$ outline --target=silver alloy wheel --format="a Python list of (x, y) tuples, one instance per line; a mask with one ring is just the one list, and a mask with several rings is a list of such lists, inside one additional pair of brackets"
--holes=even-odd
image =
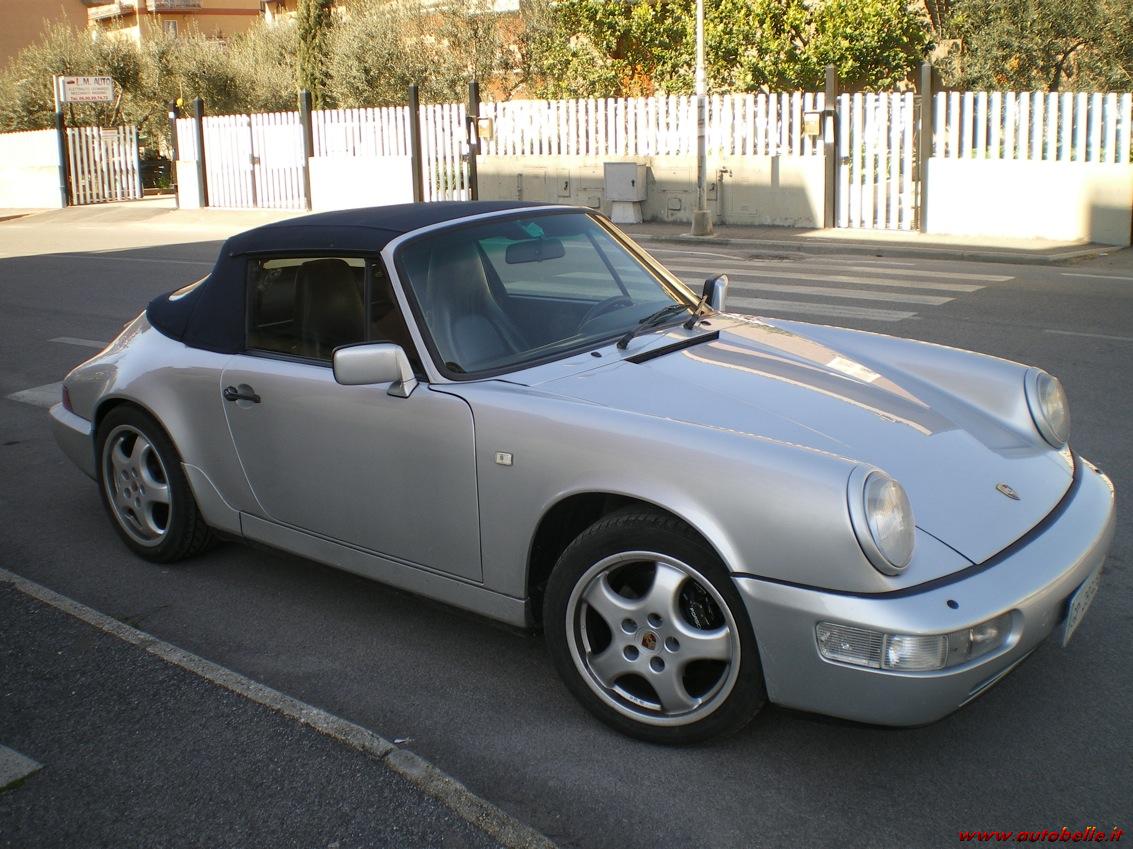
[(105, 440), (101, 459), (103, 484), (108, 501), (119, 524), (131, 539), (144, 546), (151, 547), (159, 545), (168, 533), (172, 508), (171, 489), (165, 467), (155, 447), (145, 434), (131, 425), (122, 424), (114, 428)]
[[(670, 556), (654, 552), (635, 551), (616, 554), (593, 565), (575, 585), (566, 607), (567, 638), (575, 665), (590, 688), (602, 701), (633, 721), (662, 726), (680, 726), (699, 721), (725, 703), (738, 677), (741, 650), (738, 627), (729, 607), (710, 581), (690, 566)], [(716, 627), (702, 628), (690, 622), (684, 593), (690, 584), (713, 601), (722, 622)], [(621, 593), (610, 580), (627, 567), (654, 570), (650, 585), (634, 598)], [(708, 682), (691, 693), (685, 679), (691, 663), (714, 660)], [(609, 632), (608, 642), (602, 628), (593, 628), (592, 615), (597, 615)], [(655, 698), (638, 686), (645, 681)]]

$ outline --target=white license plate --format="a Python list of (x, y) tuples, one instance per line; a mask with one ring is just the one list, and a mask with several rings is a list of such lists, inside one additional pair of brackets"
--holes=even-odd
[(1099, 567), (1070, 597), (1068, 603), (1068, 610), (1064, 626), (1062, 641), (1063, 646), (1067, 645), (1076, 628), (1080, 624), (1097, 593), (1100, 584), (1101, 570)]

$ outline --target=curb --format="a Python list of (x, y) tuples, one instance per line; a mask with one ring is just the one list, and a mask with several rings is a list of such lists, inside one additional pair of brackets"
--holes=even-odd
[(441, 802), (455, 814), (509, 849), (556, 849), (555, 844), (541, 834), (470, 791), (464, 785), (409, 750), (403, 749), (363, 727), (254, 681), (234, 671), (158, 639), (32, 581), (0, 567), (0, 583), (6, 583), (23, 593), (212, 683), (277, 712), (343, 744), (371, 755), (412, 785)]
[(1080, 259), (1098, 257), (1120, 250), (1119, 246), (1100, 246), (1071, 248), (1047, 254), (1016, 253), (958, 246), (950, 247), (906, 245), (890, 243), (865, 243), (861, 242), (777, 240), (733, 237), (652, 234), (627, 230), (627, 234), (638, 242), (648, 242), (769, 248), (798, 253), (843, 254), (919, 258), (945, 258), (998, 263), (1041, 265), (1057, 265), (1070, 263)]

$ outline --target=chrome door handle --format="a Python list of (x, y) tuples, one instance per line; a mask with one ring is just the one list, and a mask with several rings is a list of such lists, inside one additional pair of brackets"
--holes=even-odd
[(250, 401), (253, 403), (261, 403), (261, 397), (253, 391), (242, 392), (232, 385), (224, 388), (222, 395), (226, 401)]

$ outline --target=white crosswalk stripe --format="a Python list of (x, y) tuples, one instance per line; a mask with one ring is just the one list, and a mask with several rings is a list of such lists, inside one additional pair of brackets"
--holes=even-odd
[[(882, 292), (832, 287), (808, 286), (803, 290), (805, 294), (843, 299), (852, 299), (938, 306), (954, 299), (950, 297), (898, 292)], [(795, 285), (767, 283), (741, 280), (739, 275), (730, 278), (730, 291), (734, 293), (756, 292), (799, 293), (800, 287)], [(681, 277), (684, 282), (694, 287), (702, 281), (698, 278)]]
[[(834, 274), (811, 271), (798, 271), (790, 267), (770, 269), (756, 268), (741, 268), (736, 266), (712, 271), (705, 274), (726, 273), (731, 278), (755, 277), (777, 279), (843, 283), (858, 285), (894, 288), (910, 288), (969, 293), (983, 289), (982, 285), (933, 281), (888, 279), (856, 275)], [(672, 263), (665, 263), (666, 267), (675, 272), (699, 272), (703, 267)]]
[(10, 400), (42, 407), (50, 407), (61, 400), (62, 382), (55, 382), (12, 393), (4, 397)]
[(915, 312), (827, 304), (816, 302), (810, 302), (757, 298), (736, 297), (728, 299), (727, 309), (731, 311), (765, 314), (778, 313), (815, 315), (819, 316), (863, 319), (887, 322), (899, 321), (915, 316)]
[(770, 315), (803, 316), (883, 322), (894, 322), (912, 318), (927, 309), (943, 306), (959, 298), (1014, 279), (1011, 275), (931, 268), (910, 267), (913, 263), (855, 258), (808, 257), (804, 259), (746, 258), (741, 256), (663, 249), (653, 251), (664, 265), (697, 292), (707, 277), (724, 272), (730, 279), (728, 302), (730, 310)]

